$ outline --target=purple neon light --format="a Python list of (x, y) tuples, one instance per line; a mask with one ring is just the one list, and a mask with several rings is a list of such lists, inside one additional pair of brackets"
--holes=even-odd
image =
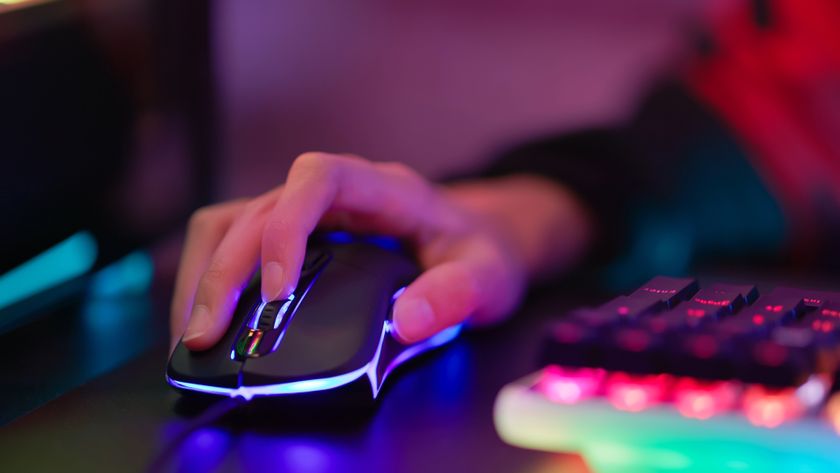
[(386, 321), (380, 334), (380, 339), (374, 356), (368, 363), (357, 369), (347, 373), (330, 377), (261, 386), (241, 386), (236, 389), (178, 381), (167, 376), (167, 382), (177, 388), (219, 395), (227, 395), (231, 397), (242, 397), (248, 401), (256, 396), (284, 395), (320, 391), (337, 388), (350, 383), (365, 375), (370, 381), (374, 398), (378, 395), (380, 385), (397, 366), (419, 354), (447, 343), (456, 338), (462, 328), (460, 324), (444, 330), (426, 340), (408, 348), (394, 359), (386, 368), (381, 381), (376, 373), (384, 341), (386, 334), (391, 332), (391, 326), (390, 321)]
[(461, 324), (447, 328), (424, 341), (411, 346), (406, 349), (394, 358), (386, 368), (383, 374), (382, 381), (384, 381), (391, 372), (404, 362), (426, 351), (443, 345), (455, 339), (463, 328)]

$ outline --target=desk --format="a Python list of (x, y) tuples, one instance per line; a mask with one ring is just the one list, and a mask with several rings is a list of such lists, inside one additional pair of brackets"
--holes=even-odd
[[(246, 424), (233, 428), (214, 424), (194, 431), (177, 448), (167, 464), (167, 471), (244, 471), (323, 472), (331, 471), (480, 472), (505, 472), (586, 471), (580, 457), (522, 450), (506, 445), (498, 437), (493, 427), (492, 408), (497, 391), (505, 384), (533, 370), (544, 318), (581, 303), (581, 297), (547, 291), (533, 296), (515, 318), (500, 327), (467, 334), (455, 344), (427, 356), (397, 373), (371, 417), (352, 422), (338, 418), (323, 425), (309, 427), (299, 422), (267, 428), (252, 429)], [(114, 370), (64, 394), (2, 428), (0, 435), (0, 470), (8, 472), (25, 471), (142, 471), (189, 420), (175, 408), (181, 396), (166, 385), (163, 378), (166, 355), (165, 341), (159, 336), (153, 347)], [(160, 326), (160, 314), (148, 316)], [(149, 304), (150, 310), (160, 311), (161, 304)]]

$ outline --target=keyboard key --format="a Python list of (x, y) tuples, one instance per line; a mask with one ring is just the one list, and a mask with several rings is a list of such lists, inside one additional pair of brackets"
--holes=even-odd
[(689, 326), (694, 327), (711, 320), (715, 320), (723, 316), (737, 312), (740, 308), (752, 302), (757, 298), (758, 292), (754, 286), (738, 286), (718, 284), (707, 288), (701, 289), (688, 301), (680, 304), (670, 311), (681, 315)]
[(806, 347), (794, 347), (786, 346), (777, 342), (761, 342), (752, 347), (752, 355), (758, 363), (750, 366), (748, 374), (744, 374), (741, 378), (748, 382), (752, 381), (771, 386), (796, 386), (801, 384), (811, 375), (815, 367), (815, 360), (812, 352)]
[(579, 309), (570, 314), (569, 319), (576, 322), (584, 324), (591, 328), (599, 331), (604, 330), (620, 322), (621, 318), (611, 311), (604, 311), (596, 309)]
[(699, 379), (714, 380), (730, 379), (733, 375), (732, 360), (738, 345), (735, 338), (722, 338), (711, 332), (700, 332), (698, 333), (684, 333), (672, 334), (669, 338), (669, 344), (672, 348), (670, 355), (667, 360), (667, 366), (668, 372), (685, 376), (691, 376)]
[(817, 311), (818, 316), (830, 319), (840, 320), (840, 300), (835, 301), (829, 300), (820, 306)]
[(690, 299), (689, 303), (697, 304), (707, 307), (720, 307), (724, 308), (729, 312), (734, 312), (744, 305), (750, 304), (756, 300), (758, 296), (758, 291), (755, 286), (743, 285), (713, 284), (710, 288), (702, 289)]
[(597, 308), (597, 311), (609, 313), (621, 318), (633, 318), (652, 313), (658, 312), (667, 308), (667, 304), (657, 297), (642, 297), (620, 296)]
[(733, 379), (776, 387), (796, 386), (816, 374), (832, 374), (840, 370), (840, 293), (779, 287), (759, 297), (757, 287), (750, 285), (714, 284), (699, 289), (695, 279), (656, 277), (631, 294), (618, 297), (598, 307), (578, 310), (552, 328), (545, 342), (542, 353), (544, 363), (577, 367), (589, 367), (642, 375), (665, 373), (705, 380)]
[(793, 386), (801, 384), (813, 373), (816, 366), (816, 355), (813, 332), (807, 327), (803, 326), (789, 327), (782, 326), (773, 330), (768, 338), (744, 346), (744, 350), (736, 359), (736, 375), (741, 380), (773, 386)]
[(552, 324), (547, 331), (549, 336), (544, 339), (541, 355), (541, 361), (545, 364), (552, 364), (575, 367), (588, 366), (596, 366), (600, 358), (599, 353), (602, 340), (598, 330), (579, 321), (566, 319)]
[(602, 366), (607, 369), (617, 371), (622, 371), (640, 374), (645, 373), (655, 373), (661, 371), (662, 367), (660, 361), (667, 355), (663, 337), (642, 327), (625, 326), (616, 328), (607, 336), (607, 342), (603, 349)]
[(803, 297), (772, 293), (770, 295), (762, 296), (753, 304), (748, 312), (738, 315), (748, 317), (756, 325), (765, 325), (772, 326), (786, 323), (794, 321), (804, 313), (806, 308)]
[(692, 278), (676, 278), (664, 276), (657, 276), (652, 279), (635, 291), (628, 297), (633, 298), (639, 298), (653, 296), (664, 302), (670, 307), (681, 301), (688, 300), (699, 288), (697, 280)]
[(814, 308), (818, 308), (828, 301), (836, 302), (840, 302), (840, 292), (818, 291), (785, 287), (778, 287), (772, 291), (772, 295), (798, 297), (802, 298), (806, 307)]

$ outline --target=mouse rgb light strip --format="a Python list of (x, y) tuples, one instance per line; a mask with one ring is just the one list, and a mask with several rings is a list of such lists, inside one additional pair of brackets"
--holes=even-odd
[(361, 367), (350, 372), (330, 377), (269, 385), (253, 386), (243, 386), (233, 389), (180, 381), (167, 377), (167, 382), (177, 388), (211, 394), (242, 398), (249, 400), (256, 396), (264, 396), (285, 395), (321, 391), (337, 388), (348, 384), (366, 375), (370, 381), (374, 398), (378, 395), (380, 384), (398, 365), (424, 352), (443, 345), (455, 339), (461, 330), (461, 325), (454, 326), (444, 330), (420, 343), (411, 346), (393, 360), (386, 369), (381, 380), (377, 378), (376, 372), (380, 359), (381, 351), (385, 338), (391, 331), (391, 323), (386, 320), (380, 334), (379, 343), (373, 359)]

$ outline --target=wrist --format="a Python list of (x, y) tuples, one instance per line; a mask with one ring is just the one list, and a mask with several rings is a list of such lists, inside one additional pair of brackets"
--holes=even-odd
[(484, 225), (502, 240), (529, 278), (533, 280), (570, 270), (586, 254), (593, 237), (593, 224), (589, 213), (576, 196), (563, 186), (540, 176), (523, 174), (499, 178), (467, 181), (450, 185), (443, 190), (455, 205), (471, 215), (476, 225)]

